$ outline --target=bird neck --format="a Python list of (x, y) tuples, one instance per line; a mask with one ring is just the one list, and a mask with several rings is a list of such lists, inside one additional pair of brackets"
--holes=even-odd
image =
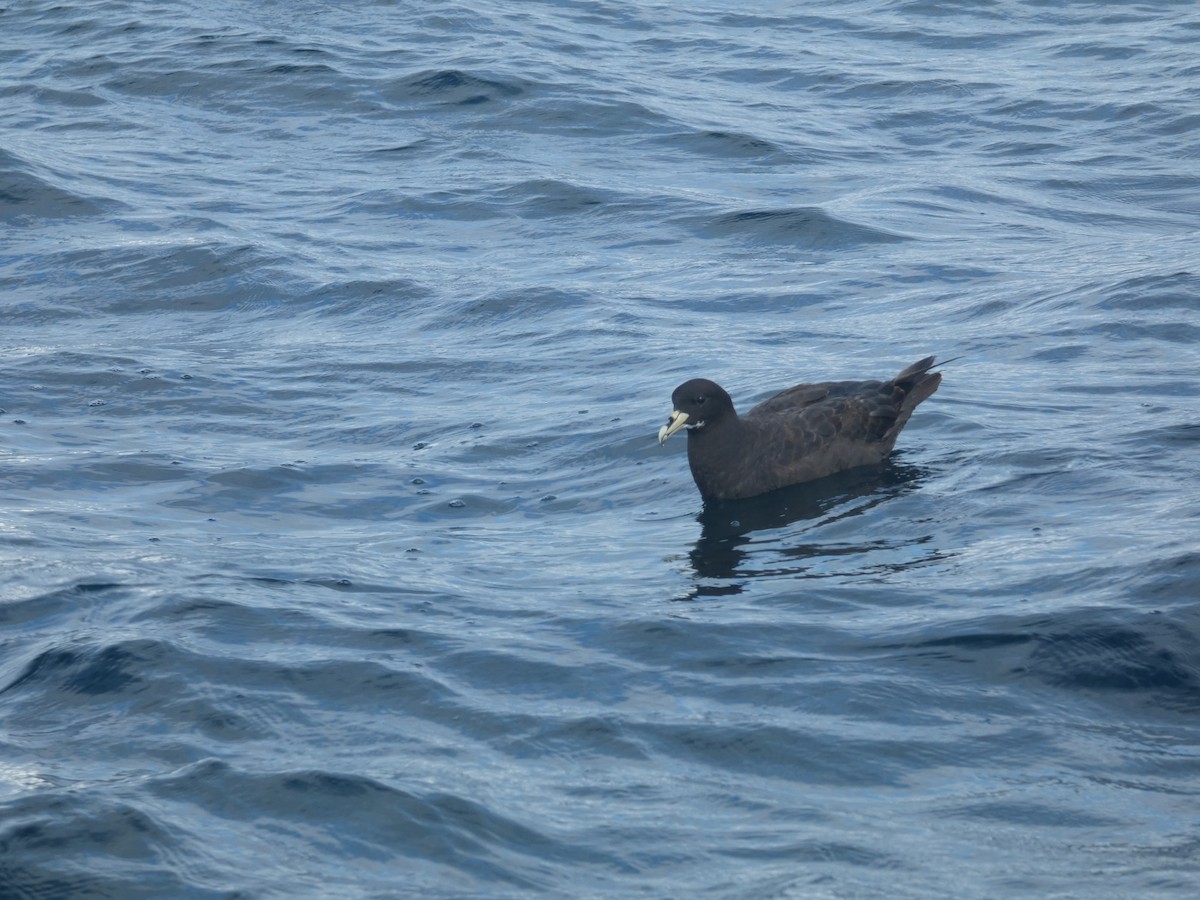
[(704, 427), (689, 430), (687, 443), (689, 465), (695, 481), (702, 495), (708, 496), (714, 494), (713, 486), (716, 480), (726, 477), (732, 461), (736, 465), (745, 457), (747, 436), (744, 424), (735, 413), (722, 416), (718, 421), (706, 423)]

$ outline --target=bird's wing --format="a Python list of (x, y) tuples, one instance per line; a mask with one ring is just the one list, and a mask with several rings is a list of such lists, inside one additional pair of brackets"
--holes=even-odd
[(820, 402), (828, 396), (831, 383), (820, 383), (816, 384), (800, 384), (779, 393), (753, 407), (746, 415), (748, 417), (793, 412)]
[(817, 478), (851, 467), (878, 462), (884, 451), (878, 440), (895, 419), (875, 415), (872, 402), (861, 396), (832, 397), (772, 415), (755, 415), (745, 423), (749, 426), (745, 450), (754, 462), (738, 480), (747, 480), (754, 484), (738, 485), (739, 489), (753, 487), (753, 493)]

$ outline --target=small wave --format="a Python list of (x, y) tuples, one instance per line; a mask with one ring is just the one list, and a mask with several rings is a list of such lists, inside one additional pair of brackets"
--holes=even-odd
[(1058, 687), (1090, 691), (1135, 694), (1172, 705), (1185, 700), (1190, 708), (1200, 709), (1200, 664), (1194, 657), (1199, 635), (1182, 623), (1156, 617), (1130, 622), (1082, 622), (1045, 630), (1037, 634), (1027, 664), (1028, 672)]
[(0, 150), (0, 222), (25, 223), (37, 220), (58, 220), (91, 216), (114, 209), (117, 205), (113, 201), (91, 197), (54, 184), (54, 176), (40, 167), (31, 165), (10, 153)]
[[(1030, 678), (1059, 689), (1089, 693), (1115, 699), (1126, 698), (1129, 703), (1175, 709), (1200, 709), (1200, 667), (1194, 655), (1199, 636), (1195, 612), (1135, 614), (1076, 608), (1052, 615), (1023, 618), (1002, 616), (976, 623), (971, 631), (962, 622), (954, 626), (958, 633), (923, 639), (907, 644), (888, 645), (910, 660), (937, 665), (971, 666), (1013, 678)], [(1189, 557), (1194, 570), (1195, 554)]]
[(1182, 271), (1167, 275), (1145, 275), (1129, 279), (1107, 289), (1097, 305), (1102, 308), (1147, 310), (1154, 309), (1176, 308), (1200, 311), (1200, 276), (1189, 271)]
[(393, 99), (426, 102), (432, 100), (445, 105), (472, 106), (484, 104), (500, 99), (512, 99), (525, 93), (526, 87), (517, 79), (504, 79), (481, 76), (457, 69), (438, 69), (416, 73), (400, 80), (389, 93)]
[(334, 842), (355, 857), (383, 862), (399, 854), (411, 858), (427, 874), (431, 867), (458, 878), (464, 872), (486, 880), (529, 890), (539, 884), (525, 860), (554, 860), (567, 856), (585, 864), (613, 864), (608, 854), (584, 846), (565, 843), (549, 833), (459, 793), (408, 788), (378, 778), (323, 769), (302, 769), (260, 773), (236, 768), (216, 760), (206, 760), (151, 781), (147, 787), (156, 797), (193, 808), (220, 819), (251, 824), (282, 820), (304, 828), (271, 838), (273, 844), (282, 839), (295, 852), (303, 852), (310, 843)]
[(841, 219), (815, 207), (760, 209), (725, 213), (714, 218), (694, 223), (695, 230), (705, 237), (745, 239), (758, 243), (789, 245), (825, 250), (847, 249), (866, 244), (896, 243), (907, 239), (901, 235)]
[(683, 150), (697, 155), (726, 160), (734, 159), (749, 160), (766, 164), (790, 164), (796, 162), (797, 156), (771, 141), (743, 133), (711, 130), (696, 132), (684, 132), (654, 137), (653, 141), (664, 145), (674, 150)]
[(523, 218), (546, 218), (575, 215), (592, 211), (610, 202), (610, 196), (607, 192), (580, 186), (563, 181), (550, 179), (539, 179), (519, 183), (494, 192), (493, 196), (497, 203), (512, 210)]
[(162, 865), (164, 859), (177, 859), (181, 836), (188, 830), (170, 827), (160, 810), (148, 810), (135, 801), (100, 797), (95, 793), (74, 789), (44, 791), (24, 796), (4, 805), (0, 841), (8, 860), (0, 865), (3, 896), (18, 898), (183, 896), (214, 899), (222, 895), (202, 885), (203, 879), (190, 884), (186, 876)]

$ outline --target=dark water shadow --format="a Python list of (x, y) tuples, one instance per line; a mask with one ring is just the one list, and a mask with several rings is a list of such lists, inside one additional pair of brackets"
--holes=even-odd
[(678, 599), (690, 600), (741, 593), (747, 580), (759, 575), (804, 574), (806, 561), (819, 557), (863, 554), (881, 548), (878, 539), (853, 545), (812, 542), (773, 545), (772, 552), (778, 558), (781, 554), (788, 563), (756, 571), (751, 564), (756, 533), (782, 529), (806, 520), (825, 525), (865, 513), (879, 505), (918, 488), (928, 473), (925, 469), (888, 460), (878, 467), (863, 467), (744, 500), (726, 501), (706, 501), (697, 518), (702, 532), (688, 556), (697, 581), (690, 593)]
[(1190, 730), (1200, 709), (1200, 606), (1190, 596), (1172, 608), (1152, 609), (1127, 606), (1077, 607), (1030, 615), (1005, 614), (943, 623), (932, 629), (924, 625), (909, 640), (880, 642), (874, 649), (906, 670), (919, 669), (937, 683), (973, 681), (983, 684), (1030, 682), (1126, 709), (1130, 716), (1119, 721), (1134, 721), (1150, 715), (1180, 716)]

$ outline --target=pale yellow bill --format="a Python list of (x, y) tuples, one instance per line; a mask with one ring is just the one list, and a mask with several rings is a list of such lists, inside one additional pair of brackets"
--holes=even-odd
[(687, 414), (675, 410), (671, 414), (666, 425), (662, 426), (658, 433), (658, 437), (660, 445), (665, 444), (666, 439), (681, 429), (685, 426), (689, 418)]

